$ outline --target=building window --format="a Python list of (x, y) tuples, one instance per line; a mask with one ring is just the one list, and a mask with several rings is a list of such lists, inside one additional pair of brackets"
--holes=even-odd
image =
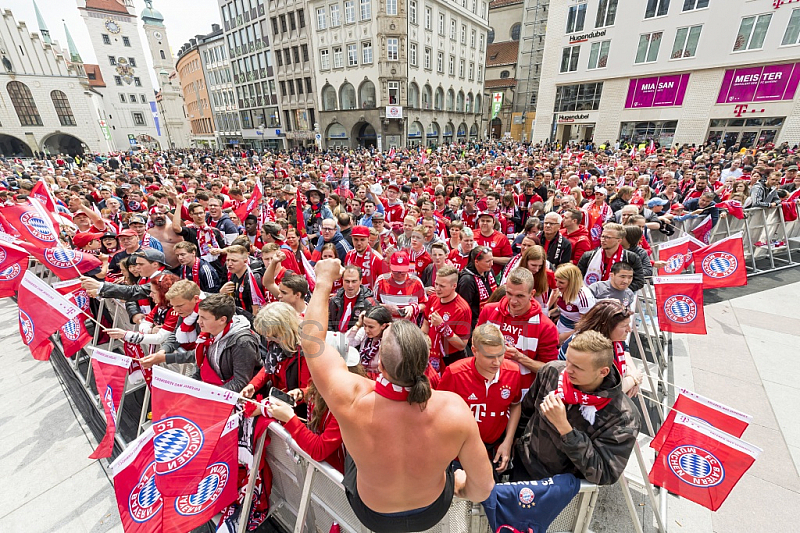
[(397, 0), (386, 0), (386, 11), (387, 15), (397, 15), (398, 11), (398, 7)]
[(341, 47), (333, 47), (333, 68), (339, 68), (343, 67), (343, 53)]
[(506, 79), (510, 77), (510, 72), (507, 70), (503, 70), (502, 72), (501, 70), (500, 77), (502, 79)]
[(308, 45), (304, 43), (301, 47), (302, 50), (303, 60), (304, 63), (309, 61), (309, 54)]
[(371, 0), (360, 0), (360, 16), (362, 21), (369, 20), (371, 17)]
[(116, 66), (117, 64), (116, 57), (114, 56), (108, 56), (108, 60), (110, 65), (112, 66)]
[(297, 17), (299, 28), (305, 28), (306, 22), (305, 24), (304, 14), (304, 10), (302, 9), (298, 9), (297, 12)]
[(758, 49), (762, 48), (771, 19), (772, 13), (743, 18), (734, 45), (733, 51), (738, 51)]
[(484, 50), (484, 35), (482, 32), (479, 37), (479, 50), (482, 51)]
[(399, 58), (399, 38), (387, 38), (387, 60), (392, 61), (397, 61)]
[(424, 68), (429, 70), (431, 67), (431, 49), (426, 47), (424, 50), (423, 65)]
[(456, 40), (456, 31), (457, 23), (455, 19), (451, 18), (450, 23), (450, 39), (454, 41)]
[(135, 68), (137, 67), (135, 58), (131, 57), (127, 59), (131, 67)]
[(470, 39), (470, 47), (474, 49), (476, 45), (476, 30), (474, 29), (471, 30)]
[(345, 18), (345, 23), (354, 23), (356, 19), (355, 14), (355, 0), (346, 0), (344, 4)]
[(678, 28), (675, 39), (671, 55), (671, 59), (676, 59), (694, 57), (696, 54), (698, 43), (703, 25), (699, 25), (688, 28)]
[(127, 98), (125, 94), (121, 93), (119, 95), (119, 99), (121, 103), (125, 103), (127, 102)]
[(135, 86), (140, 87), (142, 86), (141, 81), (139, 77), (134, 77), (134, 84)]
[(290, 12), (286, 14), (288, 15), (287, 16), (289, 23), (290, 30), (295, 31), (297, 30), (297, 26), (296, 21), (294, 16), (294, 12)]
[(442, 73), (444, 72), (443, 53), (444, 52), (438, 52), (437, 55), (437, 72)]
[(167, 59), (166, 58), (164, 50), (160, 50), (160, 58), (163, 60)]
[(602, 27), (613, 26), (614, 24), (617, 11), (618, 0), (600, 0), (600, 1), (596, 18), (595, 27), (599, 28)]
[(493, 28), (489, 28), (488, 32), (487, 33), (487, 42), (488, 44), (492, 44), (495, 38), (495, 33)]
[(459, 63), (459, 77), (463, 79), (465, 76), (465, 60), (460, 58)]
[(124, 36), (122, 37), (123, 41), (123, 45), (126, 47), (130, 47), (131, 45), (130, 40), (128, 37)]
[(134, 125), (139, 126), (145, 126), (146, 124), (144, 114), (141, 112), (133, 112), (132, 115), (133, 117)]
[(590, 111), (599, 109), (599, 105), (602, 94), (603, 82), (593, 83), (575, 85), (561, 86), (557, 87), (556, 99), (554, 108), (554, 112), (582, 111)]
[(409, 46), (409, 62), (411, 66), (417, 66), (417, 44), (415, 43), (410, 43)]
[(306, 91), (307, 94), (312, 94), (312, 82), (310, 77), (306, 77), (305, 79)]
[(341, 25), (339, 5), (337, 4), (333, 4), (329, 6), (330, 15), (331, 27), (337, 27)]
[(130, 103), (137, 103), (137, 98), (135, 94), (131, 94), (129, 98)]
[(296, 85), (296, 89), (299, 96), (300, 95), (304, 94), (303, 84), (303, 80), (301, 79), (296, 79), (295, 81)]
[(684, 12), (708, 7), (709, 3), (709, 0), (684, 0), (683, 9)]
[(122, 85), (122, 80), (120, 76), (114, 76), (115, 84), (115, 85), (120, 86)]
[(607, 64), (608, 55), (610, 47), (610, 40), (600, 42), (596, 42), (591, 45), (589, 60), (588, 69), (606, 68)]
[(425, 29), (428, 30), (432, 30), (432, 9), (426, 6), (425, 11)]
[(285, 63), (287, 66), (291, 65), (292, 61), (290, 48), (287, 48), (283, 50)]
[[(519, 41), (520, 39), (521, 27), (521, 23), (515, 23), (511, 28), (510, 32), (510, 36), (512, 41)], [(473, 48), (474, 46), (474, 38), (473, 40)]]
[(449, 56), (448, 69), (448, 73), (451, 77), (455, 75), (455, 56), (451, 55)]
[(409, 11), (408, 18), (410, 23), (416, 25), (417, 23), (417, 4), (416, 0), (409, 0)]
[(580, 46), (574, 46), (572, 47), (565, 47), (562, 51), (562, 57), (560, 69), (560, 73), (573, 72), (577, 70), (580, 50)]
[(389, 105), (399, 105), (400, 101), (400, 83), (397, 81), (389, 81), (388, 85)]
[(468, 79), (469, 81), (473, 81), (474, 77), (474, 62), (470, 62), (469, 64), (468, 71)]
[(646, 12), (645, 13), (645, 19), (650, 18), (663, 16), (667, 15), (668, 10), (669, 8), (670, 0), (647, 0)]
[(110, 37), (108, 34), (102, 34), (102, 36), (103, 44), (108, 45), (110, 45), (111, 44)]
[(141, 96), (140, 94), (140, 102), (144, 104), (147, 104), (148, 102), (146, 95), (142, 94)]
[(324, 7), (322, 8), (318, 8), (317, 11), (318, 30), (323, 30), (327, 28), (326, 11)]
[(438, 34), (444, 36), (445, 34), (445, 16), (443, 13), (439, 13)]
[(42, 126), (43, 124), (30, 90), (25, 84), (17, 81), (11, 81), (6, 86), (19, 119), (21, 126)]
[(358, 66), (358, 54), (357, 45), (353, 44), (348, 44), (347, 46), (348, 66)]
[[(283, 65), (283, 55), (281, 50), (276, 50), (275, 53), (276, 60), (277, 64), (277, 66), (282, 67)], [(236, 64), (235, 62), (234, 65)]]
[(644, 34), (640, 36), (635, 62), (636, 63), (647, 63), (656, 61), (663, 33), (661, 31), (648, 34)]
[(460, 42), (461, 44), (466, 45), (466, 34), (467, 30), (466, 29), (466, 25), (461, 24)]
[(567, 24), (566, 29), (566, 33), (572, 33), (582, 31), (584, 27), (587, 4), (585, 3), (569, 6)]
[(293, 60), (295, 64), (300, 63), (299, 47), (295, 46), (292, 49)]
[[(286, 18), (285, 14), (281, 14), (279, 17), (281, 29), (281, 32), (284, 33), (288, 32), (288, 30)], [(250, 27), (248, 27), (249, 31)]]
[(782, 41), (781, 45), (792, 45), (800, 43), (800, 9), (795, 9), (793, 11)]
[(330, 68), (330, 61), (329, 50), (325, 49), (320, 51), (320, 69), (326, 70)]
[(362, 45), (362, 64), (371, 64), (373, 60), (373, 55), (372, 46), (371, 42), (363, 42)]
[(273, 35), (276, 36), (279, 34), (278, 20), (277, 17), (272, 17), (271, 20), (273, 32)]
[(284, 81), (279, 81), (279, 85), (281, 94), (282, 97), (287, 96), (288, 96), (286, 88), (286, 82)]

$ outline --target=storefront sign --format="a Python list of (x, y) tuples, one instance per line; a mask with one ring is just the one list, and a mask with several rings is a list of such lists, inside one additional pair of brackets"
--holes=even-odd
[(557, 124), (578, 124), (597, 123), (597, 113), (585, 113), (577, 112), (575, 113), (566, 113), (558, 114), (556, 120)]
[(793, 100), (800, 78), (800, 63), (791, 64), (773, 65), (726, 70), (718, 97), (717, 104), (748, 102), (758, 102), (788, 100)]
[(385, 117), (391, 119), (401, 119), (403, 116), (403, 108), (400, 106), (386, 106)]
[(492, 96), (491, 116), (491, 120), (495, 119), (498, 115), (501, 109), (503, 101), (504, 93), (500, 92), (495, 92)]
[(585, 42), (591, 39), (602, 37), (606, 36), (606, 30), (602, 30), (598, 31), (593, 31), (588, 33), (571, 35), (569, 37), (569, 44), (575, 44)]
[(681, 106), (684, 98), (690, 75), (682, 74), (634, 79), (630, 79), (625, 109), (673, 106)]

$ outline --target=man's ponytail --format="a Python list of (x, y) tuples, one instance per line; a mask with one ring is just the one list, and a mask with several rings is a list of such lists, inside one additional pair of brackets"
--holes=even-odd
[(419, 404), (424, 405), (430, 398), (432, 394), (432, 390), (430, 382), (427, 376), (423, 374), (423, 375), (416, 377), (414, 383), (411, 387), (408, 398), (408, 402), (411, 404)]

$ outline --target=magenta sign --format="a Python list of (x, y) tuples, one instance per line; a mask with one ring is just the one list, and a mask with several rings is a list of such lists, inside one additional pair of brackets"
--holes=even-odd
[(678, 106), (682, 104), (689, 78), (688, 74), (632, 79), (630, 80), (625, 109), (655, 107)]
[(761, 67), (752, 67), (729, 70), (725, 73), (717, 101), (718, 104), (756, 102), (767, 102), (793, 99), (800, 80), (800, 63), (793, 64), (772, 65)]

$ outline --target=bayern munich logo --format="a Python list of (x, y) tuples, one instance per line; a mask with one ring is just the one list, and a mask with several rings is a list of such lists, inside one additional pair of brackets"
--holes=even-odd
[(509, 399), (511, 395), (511, 389), (507, 386), (505, 386), (501, 388), (500, 394), (502, 399), (505, 400)]
[(69, 341), (77, 341), (80, 335), (80, 329), (77, 318), (73, 318), (64, 325), (61, 330)]
[(673, 274), (681, 271), (684, 267), (685, 261), (683, 253), (677, 253), (668, 258), (667, 263), (664, 268), (664, 271), (668, 274)]
[(185, 418), (176, 416), (167, 418), (155, 424), (154, 428), (156, 435), (154, 439), (155, 458), (159, 466), (159, 473), (164, 474), (178, 470), (190, 462), (201, 450), (204, 442), (204, 435), (200, 428), (193, 422)]
[(177, 513), (184, 516), (191, 516), (199, 514), (205, 511), (212, 506), (222, 493), (228, 483), (229, 477), (229, 469), (227, 464), (223, 462), (219, 462), (213, 464), (206, 468), (205, 476), (198, 485), (198, 491), (194, 494), (181, 496), (176, 499), (174, 506)]
[(724, 480), (725, 472), (722, 463), (711, 453), (701, 448), (690, 446), (679, 446), (668, 455), (668, 464), (673, 473), (682, 481), (695, 487), (706, 488), (716, 486)]
[(44, 254), (44, 258), (46, 262), (55, 267), (64, 269), (69, 268), (81, 261), (82, 257), (80, 253), (73, 250), (63, 249), (47, 249)]
[(81, 291), (81, 292), (75, 294), (74, 296), (75, 302), (78, 308), (85, 310), (89, 309), (89, 300), (85, 292)]
[(0, 272), (0, 281), (7, 281), (12, 280), (16, 278), (20, 275), (22, 271), (20, 265), (16, 263), (6, 268)]
[(5, 261), (7, 257), (7, 253), (1, 247), (0, 250), (0, 264), (4, 262)]
[(519, 501), (522, 505), (529, 506), (534, 502), (535, 494), (533, 490), (527, 487), (525, 487), (520, 490), (519, 495)]
[(702, 262), (702, 268), (703, 274), (716, 279), (725, 278), (730, 276), (737, 270), (738, 262), (734, 255), (723, 251), (718, 251), (710, 254), (705, 257)]
[(686, 324), (692, 322), (697, 316), (697, 306), (694, 300), (686, 295), (675, 295), (668, 298), (664, 304), (664, 310), (668, 319), (679, 324)]
[(20, 217), (20, 221), (27, 230), (37, 239), (44, 242), (55, 242), (56, 238), (46, 221), (42, 217), (35, 213), (27, 212)]
[(145, 469), (139, 481), (133, 489), (128, 499), (129, 512), (131, 517), (135, 522), (140, 523), (146, 522), (150, 519), (161, 509), (163, 502), (162, 496), (156, 485), (155, 478), (155, 461), (149, 464)]
[(586, 276), (585, 281), (587, 285), (591, 285), (599, 281), (600, 281), (600, 277), (598, 274), (594, 273), (588, 273)]
[(26, 345), (30, 345), (34, 338), (35, 332), (34, 323), (26, 312), (20, 309), (19, 312), (19, 320), (21, 333), (24, 341)]

